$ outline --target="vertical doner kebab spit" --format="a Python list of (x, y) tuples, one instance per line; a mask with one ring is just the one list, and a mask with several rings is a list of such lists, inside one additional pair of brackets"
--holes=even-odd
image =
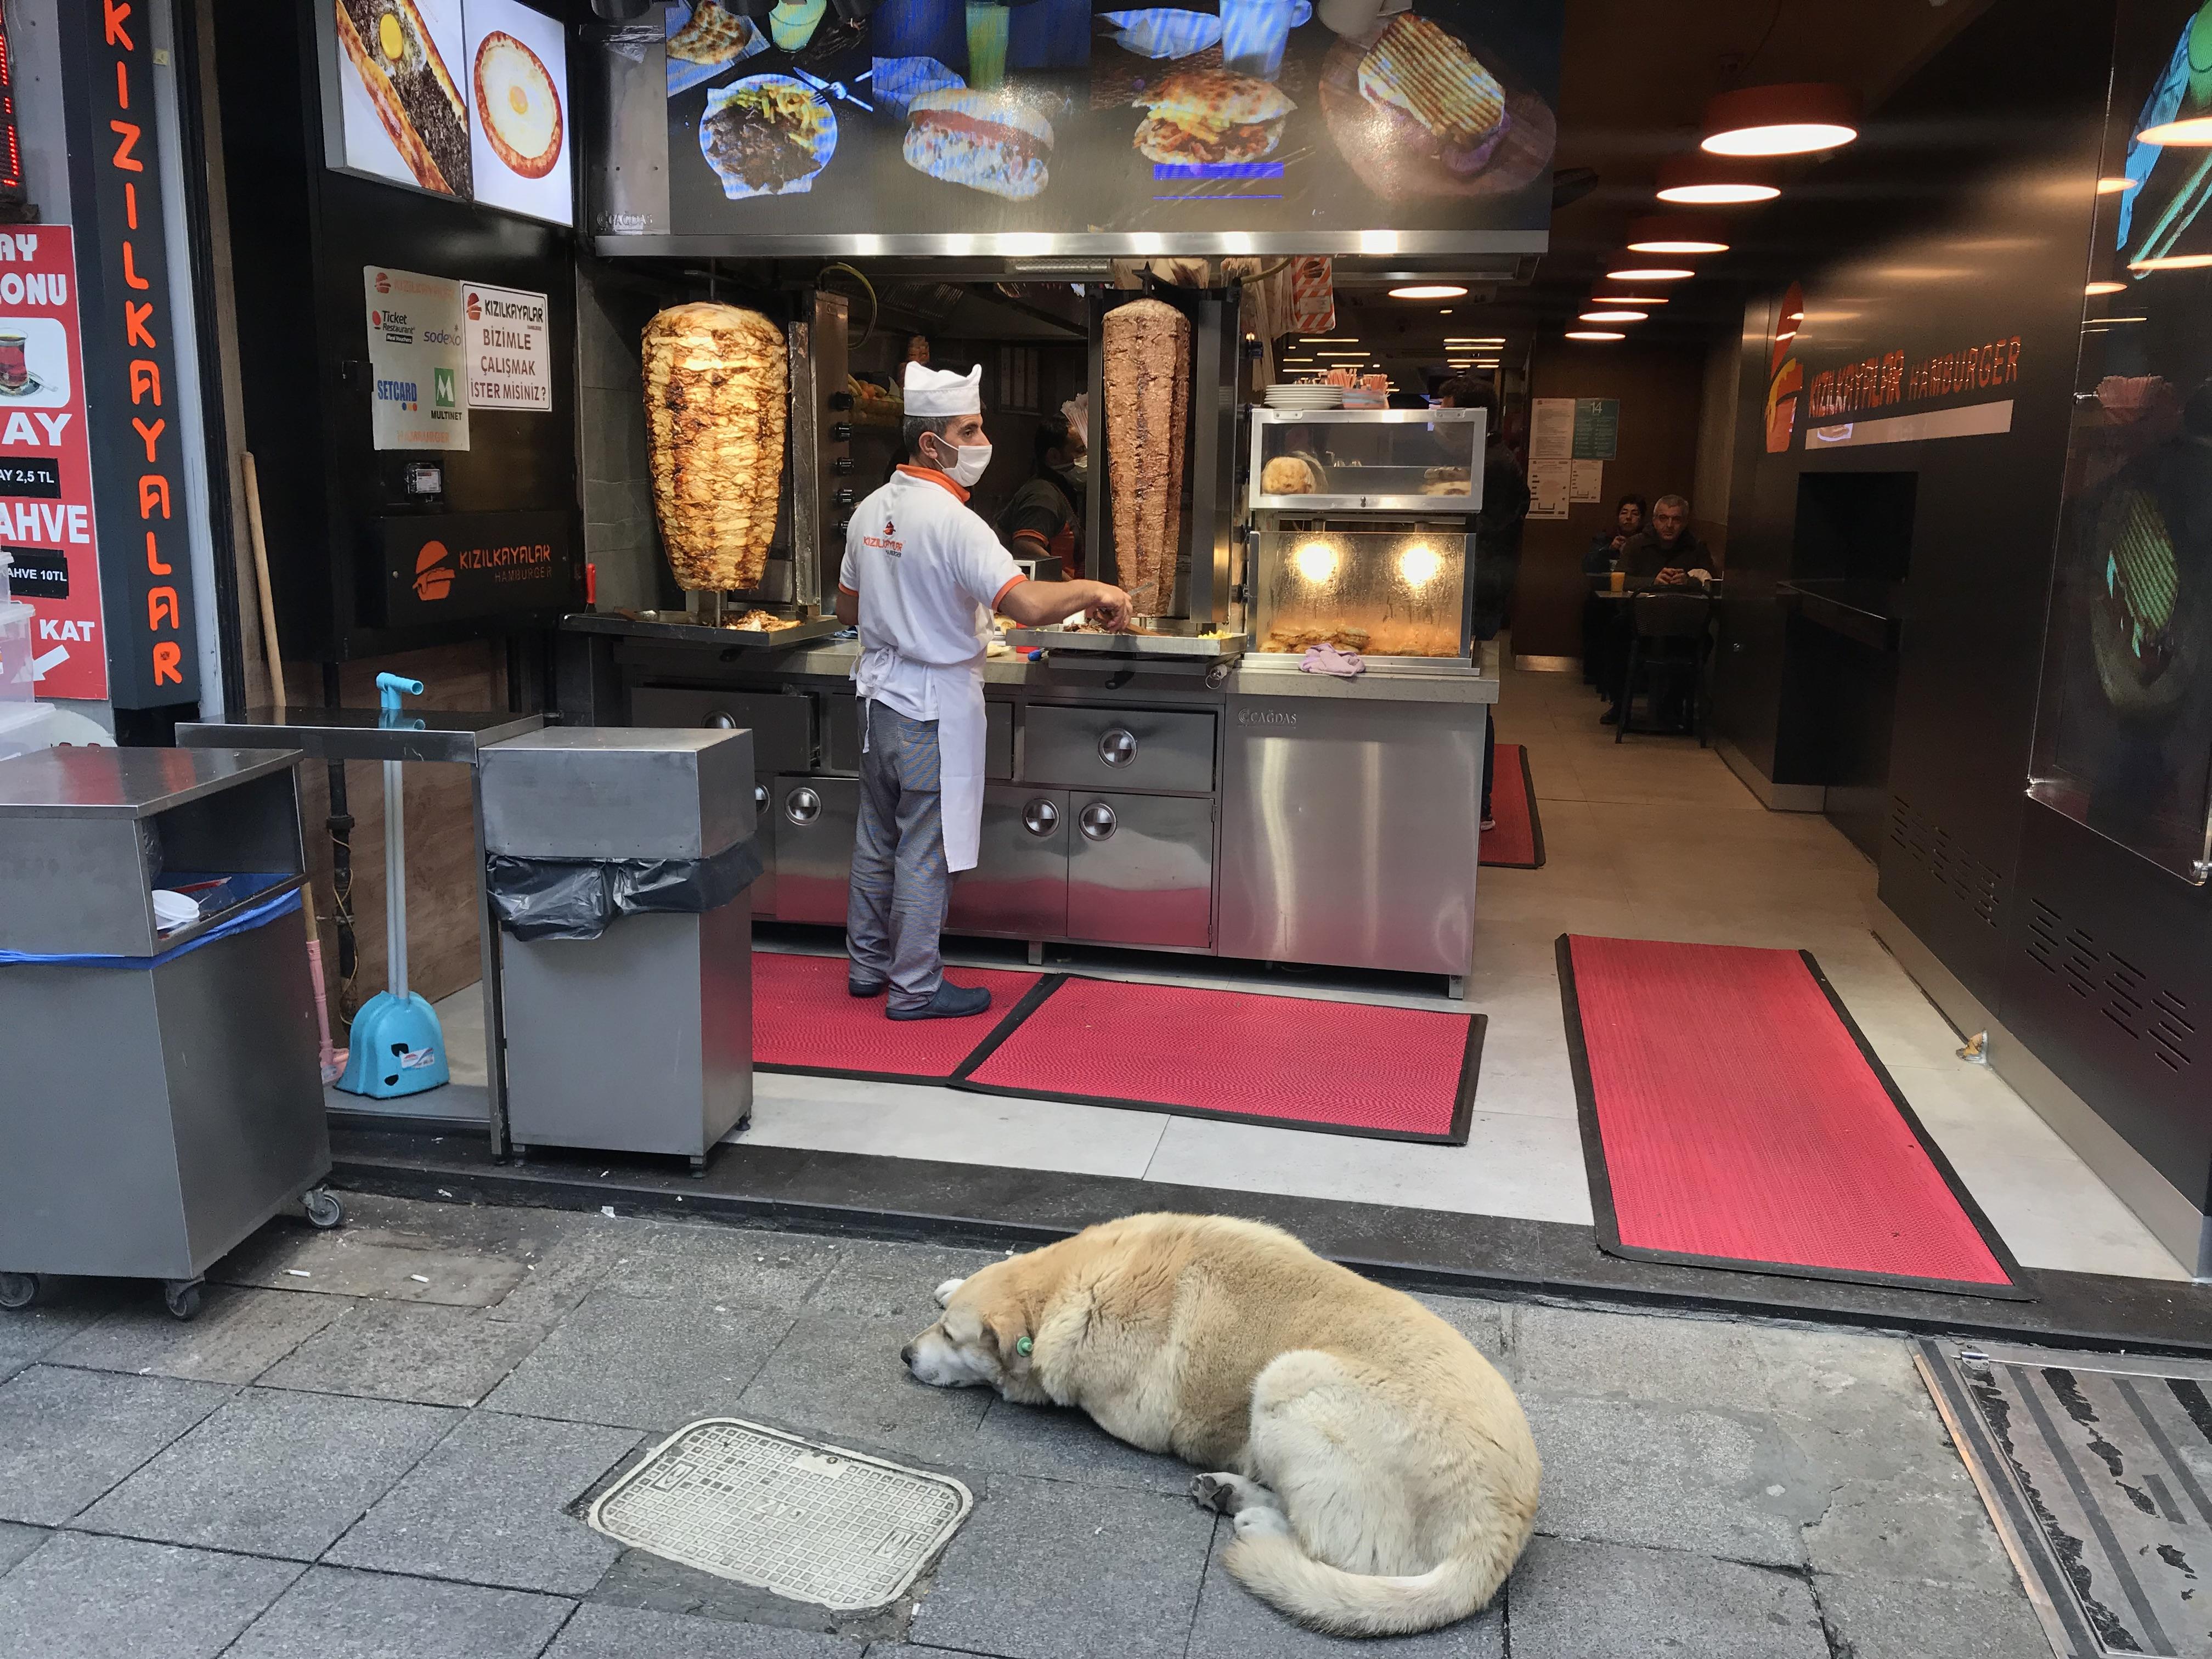
[(694, 302), (659, 312), (646, 326), (642, 345), (644, 399), (655, 509), (670, 563), (681, 587), (694, 591), (750, 590), (760, 586), (777, 517), (787, 423), (787, 357), (784, 334), (758, 313), (724, 305)]
[(1163, 617), (1172, 605), (1182, 526), (1182, 501), (1190, 381), (1190, 325), (1182, 312), (1160, 301), (1141, 299), (1106, 313), (1103, 331), (1105, 428), (1116, 566), (1138, 616)]

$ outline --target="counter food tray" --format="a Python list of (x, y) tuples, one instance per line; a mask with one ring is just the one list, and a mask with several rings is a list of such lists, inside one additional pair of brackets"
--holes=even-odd
[(773, 630), (754, 630), (704, 625), (690, 620), (688, 613), (647, 611), (577, 613), (563, 618), (562, 626), (571, 630), (712, 644), (740, 650), (777, 651), (817, 641), (838, 633), (844, 627), (833, 615)]
[(1017, 650), (1040, 647), (1054, 652), (1073, 652), (1113, 657), (1164, 657), (1213, 660), (1242, 656), (1249, 648), (1249, 639), (1243, 635), (1147, 634), (1098, 634), (1070, 632), (1049, 628), (1009, 629), (1005, 637)]

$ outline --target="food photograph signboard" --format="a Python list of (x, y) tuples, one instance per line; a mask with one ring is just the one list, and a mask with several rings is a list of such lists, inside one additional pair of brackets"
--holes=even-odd
[[(754, 17), (750, 0), (674, 0), (665, 9), (668, 229), (679, 235), (743, 235), (836, 251), (1350, 252), (1541, 251), (1548, 221), (1562, 13), (1557, 0), (1506, 7), (1437, 0), (1205, 0), (1200, 9), (1099, 9), (1089, 0), (884, 0), (872, 9), (839, 0), (783, 0)], [(956, 239), (977, 236), (1003, 239), (962, 250)]]
[(572, 138), (563, 32), (559, 21), (513, 0), (331, 0), (322, 23), (327, 110), (326, 161), (335, 168), (430, 193), (493, 206), (561, 225), (573, 223)]

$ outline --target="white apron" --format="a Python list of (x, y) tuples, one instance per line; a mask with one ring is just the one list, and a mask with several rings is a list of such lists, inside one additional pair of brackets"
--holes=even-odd
[[(946, 665), (913, 664), (927, 676), (935, 698), (939, 750), (942, 840), (949, 873), (974, 869), (978, 860), (984, 784), (987, 725), (981, 655), (968, 662)], [(870, 729), (870, 707), (895, 667), (904, 658), (894, 647), (885, 646), (864, 650), (851, 671), (860, 703), (865, 750)]]

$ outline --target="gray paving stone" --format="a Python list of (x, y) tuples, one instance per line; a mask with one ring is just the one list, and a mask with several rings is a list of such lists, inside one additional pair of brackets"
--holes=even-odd
[(963, 1279), (1006, 1256), (1003, 1251), (857, 1240), (847, 1245), (841, 1260), (811, 1298), (816, 1307), (872, 1317), (911, 1322), (910, 1338), (933, 1323), (939, 1311), (933, 1297), (935, 1288), (947, 1279)]
[(1574, 1542), (1540, 1536), (1534, 1540), (1507, 1585), (1513, 1659), (1830, 1659), (1831, 1653), (1808, 1584), (1795, 1575), (1676, 1552)]
[(392, 1486), (452, 1425), (454, 1413), (424, 1406), (258, 1388), (244, 1391), (84, 1513), (78, 1523), (88, 1529), (301, 1559), (313, 1559)]
[(1655, 1401), (1717, 1410), (1756, 1413), (1772, 1409), (1761, 1349), (1770, 1333), (1721, 1321), (1528, 1304), (1515, 1310), (1513, 1350), (1516, 1380), (1528, 1389), (1551, 1395)]
[(898, 1359), (899, 1348), (915, 1334), (906, 1321), (872, 1320), (855, 1316), (810, 1310), (804, 1312), (741, 1396), (736, 1415), (765, 1419), (803, 1434), (832, 1438), (851, 1435), (896, 1454), (939, 1462), (971, 1460), (976, 1431), (994, 1397), (987, 1389), (938, 1389), (915, 1381)]
[(0, 1576), (3, 1576), (15, 1565), (46, 1541), (52, 1534), (45, 1528), (11, 1522), (0, 1522)]
[(1218, 1525), (1186, 1659), (1323, 1659), (1324, 1655), (1385, 1654), (1391, 1659), (1504, 1659), (1505, 1620), (1499, 1604), (1449, 1626), (1382, 1643), (1337, 1638), (1310, 1631), (1291, 1621), (1238, 1583), (1222, 1564), (1222, 1554), (1235, 1534), (1230, 1525)]
[(70, 1303), (50, 1307), (43, 1297), (40, 1304), (25, 1310), (0, 1310), (0, 1382), (50, 1353), (76, 1333), (91, 1324), (110, 1310), (108, 1305)]
[(492, 1320), (552, 1323), (581, 1301), (622, 1253), (624, 1237), (641, 1223), (609, 1219), (596, 1213), (453, 1202), (429, 1202), (349, 1193), (346, 1199), (352, 1226), (375, 1228), (390, 1236), (409, 1238), (427, 1248), (470, 1249), (517, 1261), (523, 1264), (523, 1275), (485, 1311)]
[[(546, 1653), (545, 1659), (859, 1659), (863, 1649), (857, 1643), (836, 1637), (683, 1614), (587, 1603), (581, 1607)], [(878, 1650), (887, 1655), (906, 1650), (888, 1644)]]
[(1012, 1474), (1153, 1492), (1169, 1495), (1186, 1495), (1194, 1468), (1175, 1457), (1145, 1451), (1109, 1436), (1081, 1412), (992, 1401), (976, 1436), (974, 1457), (984, 1468)]
[(346, 1310), (341, 1298), (294, 1296), (281, 1291), (209, 1285), (199, 1315), (188, 1323), (177, 1321), (157, 1303), (121, 1309), (68, 1338), (49, 1355), (52, 1363), (102, 1370), (151, 1374), (229, 1383), (248, 1383)]
[(1517, 1362), (1512, 1352), (1508, 1331), (1517, 1311), (1507, 1304), (1418, 1291), (1413, 1298), (1446, 1321), (1474, 1344), (1510, 1380), (1516, 1379)]
[(1826, 1506), (1829, 1478), (1773, 1419), (1704, 1411), (1656, 1401), (1565, 1400), (1524, 1391), (1522, 1397), (1544, 1467), (1539, 1528), (1546, 1533), (1792, 1566), (1806, 1560), (1802, 1528), (1819, 1518)]
[(1186, 1500), (1111, 1489), (994, 1477), (989, 1493), (949, 1547), (931, 1588), (915, 1609), (908, 1641), (1018, 1659), (1182, 1659), (1194, 1613), (1215, 1519)]
[(1855, 1659), (2039, 1659), (2049, 1650), (2042, 1626), (2017, 1583), (2007, 1592), (1994, 1593), (1953, 1585), (1909, 1583), (1851, 1575), (1817, 1576), (1814, 1588), (1839, 1654)]
[(280, 1595), (302, 1569), (291, 1564), (138, 1541), (64, 1533), (0, 1580), (0, 1653), (16, 1659), (213, 1659)]
[(805, 1301), (841, 1260), (846, 1246), (836, 1241), (705, 1223), (638, 1221), (624, 1224), (618, 1258), (602, 1279), (602, 1287), (631, 1295), (700, 1297), (728, 1304), (791, 1309)]
[(0, 1388), (0, 1518), (48, 1525), (67, 1522), (222, 1405), (234, 1391), (216, 1384), (64, 1369), (40, 1364), (20, 1372)]
[(574, 1604), (562, 1599), (520, 1592), (317, 1566), (306, 1572), (228, 1649), (224, 1659), (536, 1659), (569, 1613)]
[(546, 1328), (530, 1323), (492, 1321), (479, 1309), (367, 1300), (354, 1303), (336, 1320), (260, 1378), (270, 1386), (453, 1406), (473, 1406), (507, 1376), (543, 1340)]
[[(1948, 1452), (1949, 1467), (1936, 1462), (1923, 1471), (1881, 1481), (1844, 1480), (1833, 1490), (1826, 1513), (1805, 1532), (1807, 1559), (1816, 1571), (1906, 1582), (1933, 1581), (2001, 1592), (2016, 1584), (2016, 1577), (1967, 1471)], [(1850, 1467), (1841, 1456), (1836, 1466)]]
[(330, 1233), (280, 1221), (264, 1229), (209, 1272), (210, 1280), (295, 1292), (378, 1297), (408, 1302), (484, 1308), (502, 1299), (527, 1275), (527, 1263), (518, 1248), (501, 1251), (465, 1242), (456, 1249), (434, 1233), (349, 1224)]
[(564, 1510), (640, 1443), (636, 1432), (477, 1412), (470, 1414), (330, 1550), (325, 1559), (340, 1565), (570, 1595), (587, 1594), (623, 1549)]
[(738, 1399), (793, 1322), (791, 1314), (691, 1297), (650, 1297), (602, 1289), (595, 1291), (483, 1402), (495, 1411), (666, 1431), (703, 1417), (734, 1415)]

